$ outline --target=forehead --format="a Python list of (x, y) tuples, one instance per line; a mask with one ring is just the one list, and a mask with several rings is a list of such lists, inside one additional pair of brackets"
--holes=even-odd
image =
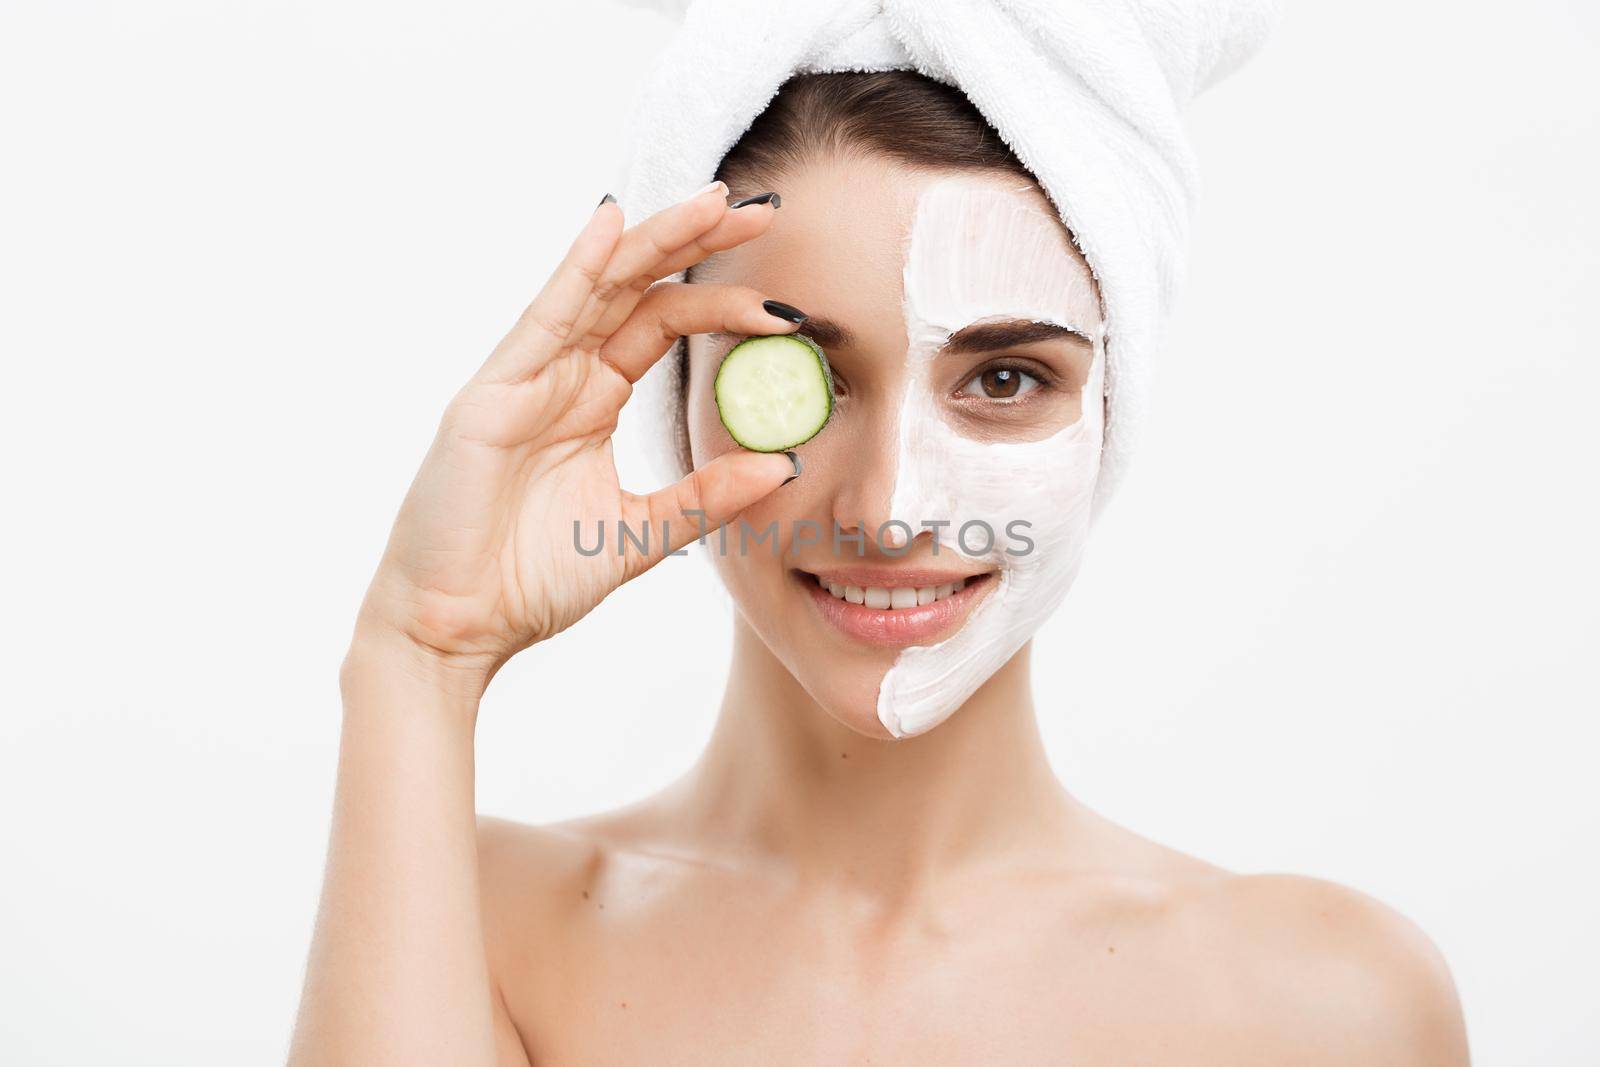
[(919, 322), (953, 332), (986, 317), (1053, 322), (1091, 336), (1101, 320), (1093, 283), (1066, 230), (1052, 210), (1038, 205), (1039, 195), (1031, 183), (1015, 182), (1005, 186), (959, 178), (931, 182), (918, 191), (904, 274), (907, 309)]
[(697, 269), (698, 280), (752, 286), (771, 296), (850, 326), (866, 344), (900, 348), (906, 344), (901, 309), (907, 253), (920, 196), (931, 188), (949, 188), (952, 181), (1009, 197), (1035, 210), (1040, 230), (1048, 235), (1068, 271), (1077, 271), (1087, 281), (1089, 272), (1043, 194), (1013, 175), (970, 171), (937, 171), (907, 168), (877, 157), (820, 159), (783, 175), (776, 185), (784, 200), (769, 231), (755, 240), (713, 256)]

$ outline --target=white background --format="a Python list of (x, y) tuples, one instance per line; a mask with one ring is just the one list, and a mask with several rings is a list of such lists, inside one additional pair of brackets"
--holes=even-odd
[[(603, 191), (619, 187), (623, 120), (665, 21), (606, 3), (469, 2), (93, 3), (8, 4), (0, 21), (4, 164), (0, 256), (5, 572), (0, 628), (0, 1063), (275, 1064), (285, 1051), (322, 869), (339, 714), (335, 677), (354, 607), (440, 409), (538, 286)], [(1149, 434), (1067, 607), (1040, 638), (1036, 684), (1053, 760), (1078, 796), (1141, 832), (1229, 867), (1314, 873), (1377, 895), (1423, 925), (1454, 966), (1480, 1064), (1592, 1065), (1600, 1059), (1597, 750), (1596, 459), (1600, 12), (1588, 0), (1446, 5), (1363, 1), (1300, 5), (1256, 63), (1197, 104), (1190, 118), (1207, 185)], [(675, 560), (614, 596), (577, 629), (517, 659), (495, 683), (480, 726), (480, 808), (540, 822), (643, 796), (686, 767), (710, 729), (726, 660), (728, 606), (701, 559)], [(645, 459), (623, 441), (624, 476), (637, 489)]]

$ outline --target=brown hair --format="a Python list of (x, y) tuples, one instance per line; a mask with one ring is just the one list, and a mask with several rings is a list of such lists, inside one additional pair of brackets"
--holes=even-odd
[[(987, 170), (1011, 174), (1033, 183), (1038, 181), (960, 89), (907, 69), (878, 72), (836, 72), (795, 75), (783, 83), (770, 103), (723, 158), (713, 176), (726, 182), (732, 196), (747, 196), (770, 189), (779, 176), (821, 156), (886, 158), (910, 167), (940, 170)], [(680, 340), (675, 370), (680, 384), (688, 381), (688, 346)], [(682, 470), (691, 470), (686, 426), (677, 432)], [(683, 276), (692, 281), (692, 267)], [(677, 412), (681, 424), (686, 412)]]
[(726, 181), (732, 191), (763, 191), (780, 174), (821, 155), (879, 155), (913, 167), (939, 169), (983, 169), (1009, 172), (1030, 181), (1035, 179), (961, 90), (909, 70), (807, 74), (790, 78), (720, 163), (714, 176)]

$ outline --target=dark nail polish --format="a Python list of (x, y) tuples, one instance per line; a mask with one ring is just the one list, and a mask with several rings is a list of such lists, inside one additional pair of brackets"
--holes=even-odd
[(794, 468), (794, 473), (783, 481), (780, 486), (785, 485), (799, 477), (802, 472), (802, 467), (800, 459), (797, 453), (791, 450), (786, 450), (784, 453), (790, 460)]
[(596, 206), (597, 211), (599, 206), (602, 206), (608, 202), (616, 202), (616, 197), (612, 194), (607, 192)]
[(732, 203), (728, 206), (735, 209), (748, 205), (770, 203), (776, 209), (781, 207), (781, 197), (776, 191), (770, 191), (761, 194), (741, 199)]
[(773, 300), (764, 300), (762, 306), (767, 313), (791, 323), (799, 324), (806, 319), (805, 313), (789, 305)]

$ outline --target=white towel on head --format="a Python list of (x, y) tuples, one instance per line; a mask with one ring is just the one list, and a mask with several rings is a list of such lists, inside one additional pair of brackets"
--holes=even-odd
[[(1195, 164), (1181, 122), (1181, 109), (1193, 95), (1237, 68), (1262, 44), (1276, 16), (1276, 0), (628, 0), (684, 18), (652, 69), (631, 125), (633, 151), (620, 199), (630, 225), (690, 195), (710, 180), (723, 157), (793, 73), (911, 69), (961, 89), (1052, 197), (1100, 284), (1106, 323), (1108, 415), (1096, 511), (1118, 481), (1136, 436), (1152, 364), (1164, 321), (1181, 284), (1196, 183)], [(628, 410), (638, 412), (663, 479), (681, 478), (678, 362), (674, 352), (646, 373)]]

